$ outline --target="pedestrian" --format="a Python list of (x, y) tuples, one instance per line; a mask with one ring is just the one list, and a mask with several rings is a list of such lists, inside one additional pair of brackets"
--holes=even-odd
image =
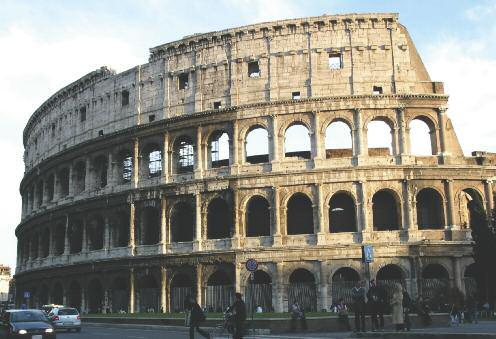
[(336, 310), (338, 314), (338, 321), (340, 330), (350, 331), (350, 327), (348, 313), (348, 308), (346, 304), (344, 303), (344, 299), (341, 298), (336, 306)]
[(353, 304), (353, 309), (355, 317), (355, 332), (357, 333), (361, 332), (365, 332), (365, 298), (366, 294), (363, 281), (357, 281), (351, 292)]
[(291, 306), (291, 331), (297, 330), (296, 329), (296, 325), (299, 320), (300, 322), (300, 326), (302, 330), (306, 330), (307, 328), (306, 320), (303, 308), (299, 305), (299, 303), (295, 301)]
[(412, 301), (405, 287), (404, 286), (403, 291), (403, 296), (402, 303), (403, 307), (404, 323), (404, 328), (408, 331), (412, 330), (411, 329), (411, 323), (409, 315), (412, 309)]
[(235, 300), (231, 308), (233, 313), (234, 332), (233, 337), (235, 339), (241, 339), (243, 335), (244, 323), (246, 319), (246, 307), (242, 297), (241, 293), (235, 293)]
[(371, 316), (371, 324), (373, 332), (378, 331), (382, 331), (384, 327), (384, 313), (385, 293), (382, 287), (376, 285), (374, 279), (372, 279), (369, 285), (369, 289), (367, 293), (368, 305)]
[(392, 322), (395, 326), (396, 331), (400, 331), (404, 328), (403, 310), (403, 304), (402, 306), (403, 298), (403, 290), (401, 284), (397, 283), (393, 287), (393, 292), (391, 300), (392, 318)]
[(210, 335), (199, 327), (202, 322), (205, 321), (206, 317), (203, 311), (193, 296), (188, 297), (187, 310), (187, 314), (189, 313), (189, 320), (187, 315), (186, 320), (189, 327), (189, 335), (190, 339), (194, 339), (194, 334), (195, 330), (202, 336), (206, 338), (210, 339)]

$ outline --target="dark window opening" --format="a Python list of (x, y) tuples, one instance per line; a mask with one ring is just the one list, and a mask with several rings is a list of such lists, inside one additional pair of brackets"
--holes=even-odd
[(86, 121), (86, 107), (81, 107), (79, 111), (80, 115), (80, 121), (82, 122)]
[(121, 105), (123, 106), (127, 106), (129, 103), (129, 91), (125, 90), (123, 91), (122, 92)]
[(373, 205), (373, 224), (374, 230), (378, 231), (382, 231), (399, 230), (399, 216), (397, 210), (397, 204), (395, 199), (391, 193), (384, 190), (382, 190), (374, 194), (372, 201)]
[(75, 169), (75, 184), (74, 186), (75, 194), (77, 194), (83, 191), (84, 191), (85, 187), (86, 173), (86, 165), (82, 162), (78, 162), (80, 163), (77, 163), (74, 169)]
[(270, 236), (270, 210), (268, 201), (263, 197), (259, 196), (255, 196), (250, 199), (247, 205), (246, 214), (246, 236), (249, 237), (266, 236)]
[(373, 95), (379, 95), (383, 94), (383, 90), (381, 86), (373, 86)]
[(42, 205), (43, 201), (44, 192), (43, 187), (44, 184), (43, 181), (39, 181), (37, 185), (36, 194), (37, 192), (37, 207), (39, 207)]
[(297, 193), (292, 196), (289, 200), (287, 204), (287, 235), (308, 234), (314, 234), (313, 214), (313, 210), (312, 203), (306, 195)]
[(88, 247), (90, 251), (103, 249), (104, 226), (103, 218), (99, 217), (93, 219), (88, 223), (87, 228), (87, 235)]
[(151, 245), (159, 243), (160, 239), (160, 210), (156, 208), (151, 207), (147, 207), (142, 210), (141, 216), (140, 229), (140, 243), (143, 245)]
[(54, 123), (51, 125), (51, 134), (52, 138), (55, 137), (56, 127)]
[(129, 225), (130, 217), (129, 210), (123, 210), (117, 212), (112, 222), (112, 232), (111, 230), (112, 246), (115, 247), (123, 247), (128, 246), (129, 240)]
[(224, 199), (218, 198), (214, 198), (210, 203), (208, 207), (207, 220), (207, 239), (215, 239), (228, 238), (231, 236), (232, 228), (232, 215), (227, 203)]
[(189, 74), (187, 73), (183, 73), (178, 75), (178, 84), (179, 90), (183, 90), (188, 89)]
[(59, 224), (61, 225), (56, 226), (55, 231), (54, 237), (55, 243), (55, 255), (61, 255), (64, 253), (65, 241), (65, 225)]
[(342, 58), (340, 53), (331, 53), (333, 54), (329, 54), (328, 63), (330, 69), (334, 70), (341, 69), (342, 67)]
[(149, 120), (150, 123), (155, 121), (156, 116), (153, 114), (148, 116)]
[(353, 200), (348, 194), (342, 193), (338, 193), (333, 195), (329, 203), (329, 232), (333, 233), (346, 232), (356, 232), (357, 229), (356, 224), (356, 214), (355, 205)]
[(58, 175), (60, 196), (62, 197), (66, 197), (69, 193), (69, 169), (65, 168), (60, 171)]
[(314, 275), (310, 271), (301, 268), (296, 270), (291, 274), (289, 278), (288, 299), (288, 307), (291, 307), (292, 304), (296, 302), (307, 311), (316, 311), (317, 305), (316, 287)]
[(260, 75), (260, 70), (259, 63), (258, 61), (248, 62), (248, 76), (253, 78), (254, 77), (259, 77)]
[(301, 99), (301, 96), (299, 91), (297, 92), (292, 92), (292, 98), (293, 100), (297, 100)]
[(79, 221), (73, 221), (69, 227), (70, 254), (78, 253), (82, 251), (82, 234), (83, 226), (81, 222)]
[(104, 131), (103, 130), (99, 130), (98, 134), (99, 136), (103, 136), (104, 135)]
[(417, 200), (417, 220), (418, 228), (422, 230), (425, 229), (440, 229), (444, 228), (444, 211), (443, 207), (442, 198), (439, 193), (435, 190), (430, 188), (425, 188), (420, 191), (417, 195), (416, 202)]
[(188, 203), (184, 202), (178, 202), (174, 207), (171, 214), (171, 242), (185, 242), (192, 241), (195, 227), (195, 212), (192, 207)]
[(107, 180), (108, 162), (107, 158), (104, 156), (98, 156), (94, 161), (95, 174), (96, 178), (96, 187), (99, 188), (104, 188), (107, 184)]
[(213, 104), (213, 108), (216, 109), (221, 109), (221, 101), (215, 101)]

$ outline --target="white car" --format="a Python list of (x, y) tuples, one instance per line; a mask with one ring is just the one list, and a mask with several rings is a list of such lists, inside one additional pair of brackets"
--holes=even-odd
[(81, 322), (80, 315), (77, 309), (68, 307), (63, 307), (59, 308), (53, 308), (48, 316), (52, 323), (55, 329), (67, 329), (69, 332), (73, 329), (78, 332), (82, 331), (81, 330)]

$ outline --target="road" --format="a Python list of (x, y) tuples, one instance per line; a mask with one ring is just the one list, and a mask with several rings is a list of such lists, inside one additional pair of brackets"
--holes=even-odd
[[(82, 332), (78, 333), (70, 332), (72, 333), (60, 332), (57, 336), (58, 339), (96, 339), (100, 338), (107, 339), (161, 339), (165, 338), (170, 339), (189, 339), (187, 328), (181, 327), (149, 326), (144, 326), (137, 328), (130, 325), (101, 325), (83, 324)], [(484, 321), (477, 324), (465, 324), (458, 327), (444, 327), (420, 329), (413, 329), (412, 332), (425, 333), (496, 333), (496, 321)], [(352, 338), (354, 336), (349, 333), (334, 333), (301, 333), (278, 335), (268, 335), (246, 336), (243, 338), (250, 339), (277, 339), (281, 338), (292, 339), (319, 339), (323, 338), (332, 339)], [(225, 335), (213, 335), (211, 339), (218, 338), (229, 338)], [(195, 338), (203, 338), (196, 334)]]

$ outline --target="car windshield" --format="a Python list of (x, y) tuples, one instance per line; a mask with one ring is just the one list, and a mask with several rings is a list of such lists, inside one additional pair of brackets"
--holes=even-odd
[(78, 311), (76, 309), (70, 308), (66, 308), (68, 309), (59, 309), (58, 314), (59, 315), (78, 315)]
[(16, 312), (12, 312), (11, 315), (11, 321), (14, 322), (32, 322), (43, 321), (47, 321), (47, 319), (45, 315), (41, 312), (29, 311), (20, 311)]

